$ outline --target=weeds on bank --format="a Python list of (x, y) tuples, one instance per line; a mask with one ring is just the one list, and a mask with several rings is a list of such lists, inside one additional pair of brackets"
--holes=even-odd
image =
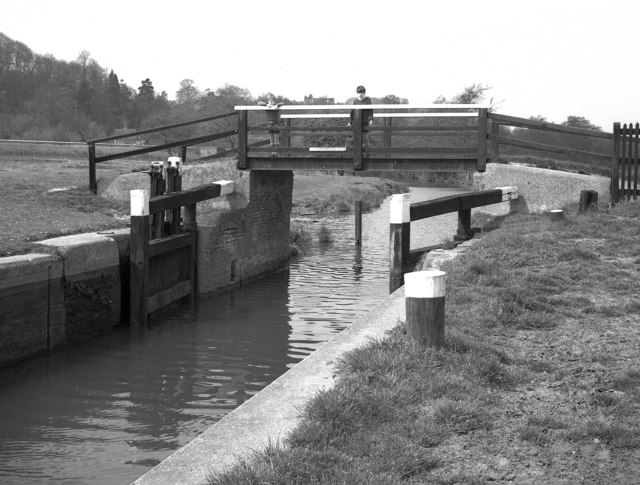
[[(627, 313), (640, 313), (632, 291), (640, 282), (640, 257), (637, 241), (640, 236), (640, 204), (620, 204), (611, 210), (580, 215), (565, 207), (566, 220), (553, 222), (544, 215), (516, 215), (503, 220), (501, 229), (483, 235), (467, 253), (447, 264), (446, 347), (439, 350), (421, 348), (405, 336), (401, 324), (384, 339), (376, 340), (343, 356), (335, 366), (339, 378), (334, 388), (317, 394), (306, 406), (301, 424), (290, 434), (283, 445), (273, 446), (228, 473), (211, 477), (209, 484), (279, 483), (286, 484), (319, 483), (390, 484), (399, 483), (484, 483), (483, 475), (440, 468), (446, 444), (458, 436), (489, 436), (497, 416), (503, 415), (502, 400), (514, 388), (533, 379), (536, 374), (547, 374), (560, 381), (566, 374), (556, 361), (524, 360), (509, 356), (506, 349), (496, 348), (497, 334), (520, 329), (542, 335), (568, 318), (608, 318), (616, 307)], [(523, 446), (544, 447), (559, 440), (569, 443), (602, 443), (614, 449), (640, 449), (640, 421), (637, 417), (640, 400), (640, 370), (633, 369), (621, 375), (609, 386), (617, 392), (593, 392), (585, 397), (594, 418), (578, 420), (571, 414), (558, 415), (541, 410), (540, 414), (523, 418), (512, 436)], [(612, 291), (617, 299), (607, 302)]]

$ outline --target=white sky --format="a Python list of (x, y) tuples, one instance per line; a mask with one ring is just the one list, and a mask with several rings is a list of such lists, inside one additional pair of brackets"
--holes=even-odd
[(636, 0), (542, 0), (528, 1), (506, 0), (395, 0), (391, 1), (325, 0), (314, 2), (299, 0), (183, 0), (172, 2), (107, 0), (102, 2), (82, 0), (22, 0), (3, 3), (0, 9), (0, 32), (42, 54), (51, 54), (59, 60), (72, 61), (85, 49), (101, 66), (111, 70), (136, 90), (143, 79), (150, 78), (157, 92), (166, 91), (173, 100), (181, 79), (191, 79), (200, 90), (214, 90), (228, 83), (249, 89), (255, 97), (268, 91), (301, 101), (305, 95), (334, 97), (339, 103), (354, 95), (357, 84), (365, 84), (369, 96), (398, 95), (415, 104), (431, 103), (439, 94), (450, 98), (475, 82), (491, 87), (487, 97), (499, 104), (498, 113), (523, 117), (541, 115), (558, 124), (570, 115), (583, 116), (609, 132), (613, 122), (640, 122), (640, 2)]

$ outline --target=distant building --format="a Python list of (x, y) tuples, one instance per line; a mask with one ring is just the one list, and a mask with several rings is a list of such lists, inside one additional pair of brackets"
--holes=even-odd
[(335, 98), (330, 98), (325, 96), (314, 98), (314, 96), (310, 94), (309, 96), (305, 96), (304, 99), (304, 104), (307, 105), (331, 105), (335, 104)]

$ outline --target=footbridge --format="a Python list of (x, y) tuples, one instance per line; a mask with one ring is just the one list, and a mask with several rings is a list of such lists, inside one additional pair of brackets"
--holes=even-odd
[[(265, 124), (265, 106), (235, 106), (238, 116), (238, 168), (242, 170), (287, 170), (414, 171), (484, 171), (487, 159), (488, 106), (473, 104), (459, 104), (393, 105), (286, 105), (279, 108), (280, 122), (276, 124)], [(278, 144), (269, 146), (256, 144), (270, 133), (280, 139)], [(362, 122), (364, 109), (374, 111), (374, 120), (371, 126)]]

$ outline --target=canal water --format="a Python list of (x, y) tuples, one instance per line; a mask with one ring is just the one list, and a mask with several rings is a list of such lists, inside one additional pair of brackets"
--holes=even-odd
[[(137, 332), (124, 328), (103, 337), (0, 371), (0, 484), (129, 484), (234, 409), (361, 316), (388, 294), (388, 198), (380, 208), (363, 215), (363, 247), (357, 250), (354, 244), (354, 214), (305, 221), (312, 231), (324, 223), (330, 230), (335, 240), (292, 262), (288, 270), (201, 301), (196, 308), (176, 307), (150, 322), (145, 330)], [(412, 248), (437, 243), (455, 234), (458, 216), (454, 213), (412, 224)], [(455, 189), (413, 188), (412, 201), (425, 200), (461, 192)]]

